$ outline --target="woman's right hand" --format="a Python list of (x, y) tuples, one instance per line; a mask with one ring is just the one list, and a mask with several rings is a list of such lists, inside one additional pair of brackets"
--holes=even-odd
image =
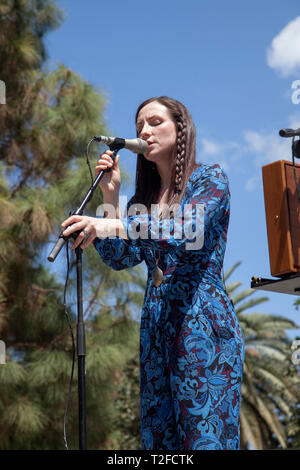
[(99, 185), (104, 195), (105, 194), (119, 192), (120, 187), (121, 183), (121, 177), (119, 165), (118, 163), (119, 159), (119, 153), (116, 157), (114, 162), (110, 156), (114, 153), (110, 150), (106, 150), (100, 157), (95, 168), (95, 173), (97, 177), (100, 171), (111, 167), (111, 172), (105, 173), (99, 183)]

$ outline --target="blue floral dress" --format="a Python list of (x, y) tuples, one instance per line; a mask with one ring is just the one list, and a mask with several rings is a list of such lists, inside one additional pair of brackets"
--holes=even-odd
[[(204, 207), (203, 246), (187, 250), (187, 238), (183, 235), (180, 239), (174, 236), (174, 225), (167, 236), (152, 237), (150, 215), (141, 214), (124, 219), (123, 223), (127, 225), (129, 240), (118, 238), (94, 239), (95, 247), (106, 264), (116, 270), (132, 267), (144, 261), (149, 269), (140, 328), (140, 384), (141, 390), (140, 411), (142, 448), (150, 450), (212, 450), (239, 449), (240, 427), (241, 386), (244, 357), (244, 347), (241, 329), (233, 306), (226, 293), (221, 276), (227, 237), (230, 209), (230, 194), (227, 176), (219, 164), (211, 165), (201, 164), (190, 177), (181, 204), (190, 204), (193, 209), (197, 204)], [(151, 276), (156, 266), (155, 259), (159, 255), (159, 267), (165, 275), (160, 287), (155, 287)], [(138, 225), (141, 234), (147, 232), (149, 236), (136, 238), (133, 234)], [(196, 218), (192, 220), (194, 230)]]

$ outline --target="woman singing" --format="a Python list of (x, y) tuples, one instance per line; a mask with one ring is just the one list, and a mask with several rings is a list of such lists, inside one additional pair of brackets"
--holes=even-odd
[[(234, 308), (227, 295), (221, 276), (226, 245), (230, 208), (230, 194), (227, 176), (220, 165), (196, 164), (195, 128), (189, 112), (183, 104), (168, 97), (150, 98), (140, 105), (136, 114), (137, 136), (149, 143), (145, 155), (138, 155), (135, 193), (129, 204), (127, 217), (121, 219), (119, 208), (120, 171), (117, 157), (113, 163), (109, 149), (101, 156), (96, 167), (96, 175), (100, 170), (112, 168), (100, 181), (104, 203), (113, 206), (115, 213), (114, 217), (95, 218), (83, 216), (72, 216), (63, 222), (63, 227), (73, 225), (64, 231), (65, 235), (81, 230), (72, 247), (85, 248), (92, 242), (105, 263), (113, 269), (118, 270), (134, 266), (144, 261), (149, 268), (140, 328), (140, 383), (141, 391), (140, 412), (142, 448), (149, 450), (212, 450), (239, 449), (241, 390), (244, 349), (242, 333)], [(185, 217), (189, 209), (191, 217)]]

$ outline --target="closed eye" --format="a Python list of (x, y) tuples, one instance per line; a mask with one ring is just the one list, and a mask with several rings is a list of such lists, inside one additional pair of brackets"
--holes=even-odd
[[(160, 125), (163, 121), (162, 119), (155, 117), (151, 117), (148, 122), (150, 126), (156, 126)], [(143, 127), (142, 123), (140, 126), (137, 126), (137, 134), (139, 135), (141, 132), (143, 128)]]

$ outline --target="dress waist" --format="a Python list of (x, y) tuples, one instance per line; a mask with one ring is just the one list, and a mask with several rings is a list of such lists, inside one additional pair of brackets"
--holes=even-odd
[(210, 264), (203, 267), (198, 265), (182, 265), (184, 266), (177, 265), (173, 273), (176, 277), (180, 277), (189, 278), (196, 282), (198, 281), (199, 283), (204, 282), (208, 284), (212, 284), (222, 288), (223, 290), (224, 286), (223, 281), (221, 275), (221, 270), (219, 266)]

